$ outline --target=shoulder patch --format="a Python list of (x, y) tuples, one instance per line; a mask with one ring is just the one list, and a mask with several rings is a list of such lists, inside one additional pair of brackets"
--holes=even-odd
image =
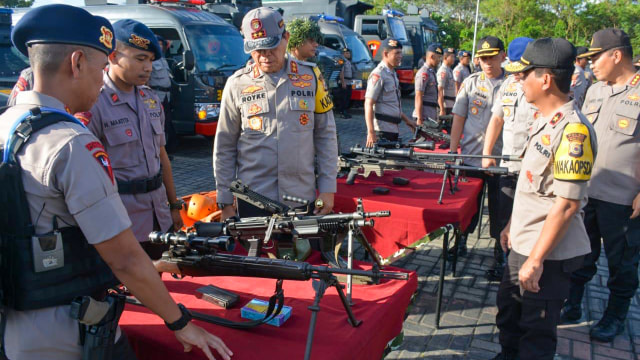
[(86, 127), (90, 122), (92, 115), (92, 113), (90, 112), (79, 112), (74, 114), (74, 117), (81, 121)]
[(370, 77), (371, 81), (372, 79), (372, 84), (374, 84), (374, 85), (379, 81), (380, 77), (378, 74), (371, 74)]
[(297, 64), (296, 62), (292, 60), (290, 63), (290, 67), (292, 72), (294, 73), (298, 73), (298, 69)]
[(580, 181), (585, 181), (590, 179), (594, 161), (590, 135), (586, 125), (579, 123), (570, 123), (564, 129), (560, 144), (555, 153), (554, 160), (554, 178), (559, 180)]
[(97, 141), (94, 141), (84, 145), (98, 163), (103, 169), (113, 184), (115, 184), (115, 181), (109, 157), (101, 143)]
[(629, 85), (633, 86), (637, 85), (640, 81), (640, 74), (635, 74), (630, 81)]
[(315, 106), (315, 113), (323, 114), (333, 109), (333, 104), (323, 77), (320, 71), (317, 67), (313, 67), (313, 71), (317, 79), (316, 83)]

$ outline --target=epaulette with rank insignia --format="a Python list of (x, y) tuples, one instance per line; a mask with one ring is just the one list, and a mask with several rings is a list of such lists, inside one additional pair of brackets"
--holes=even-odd
[(552, 118), (549, 123), (551, 126), (555, 126), (563, 117), (563, 115), (561, 112), (557, 112)]
[(629, 85), (634, 86), (636, 86), (639, 82), (640, 84), (640, 73), (636, 73), (632, 78), (629, 83)]

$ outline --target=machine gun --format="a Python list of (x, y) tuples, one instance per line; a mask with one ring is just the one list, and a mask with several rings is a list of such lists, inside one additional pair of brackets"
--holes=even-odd
[(363, 175), (366, 179), (372, 172), (381, 177), (385, 170), (397, 171), (404, 169), (444, 171), (444, 176), (438, 203), (442, 203), (445, 186), (448, 179), (451, 193), (453, 194), (457, 185), (457, 176), (455, 187), (450, 175), (450, 171), (485, 172), (502, 175), (509, 174), (508, 169), (504, 167), (490, 167), (486, 168), (463, 165), (464, 158), (476, 158), (481, 157), (507, 159), (513, 160), (518, 158), (512, 157), (450, 154), (416, 153), (410, 148), (401, 149), (360, 148), (356, 146), (351, 148), (351, 153), (339, 157), (339, 167), (342, 173), (347, 173), (346, 184), (354, 184), (356, 175)]
[[(176, 265), (182, 276), (233, 276), (267, 278), (277, 279), (275, 293), (269, 301), (269, 308), (264, 319), (251, 322), (239, 323), (200, 313), (192, 312), (192, 316), (197, 319), (221, 325), (239, 328), (248, 328), (264, 323), (280, 312), (284, 298), (282, 287), (282, 280), (308, 281), (313, 278), (313, 287), (316, 292), (313, 305), (308, 307), (312, 312), (305, 352), (305, 360), (310, 358), (319, 304), (327, 288), (335, 287), (345, 310), (350, 324), (354, 327), (360, 326), (361, 321), (356, 319), (351, 308), (350, 301), (344, 293), (343, 287), (336, 278), (336, 274), (363, 276), (371, 278), (376, 284), (382, 279), (409, 280), (409, 273), (380, 271), (376, 264), (371, 271), (333, 268), (325, 266), (315, 266), (305, 262), (224, 254), (216, 254), (215, 249), (228, 249), (229, 237), (215, 238), (200, 237), (198, 236), (186, 237), (182, 234), (165, 234), (154, 232), (149, 235), (152, 242), (170, 244), (170, 250), (164, 253), (161, 260)], [(210, 248), (203, 250), (193, 244), (208, 244)]]
[(426, 150), (434, 150), (435, 146), (434, 141), (424, 141), (416, 142), (412, 141), (408, 142), (397, 141), (379, 140), (375, 145), (375, 147), (380, 148), (392, 149), (411, 148), (416, 148)]
[(430, 118), (426, 118), (422, 124), (416, 126), (413, 137), (412, 141), (415, 142), (423, 139), (425, 140), (440, 141), (449, 146), (451, 138), (449, 134), (442, 133), (442, 130), (446, 128), (446, 120), (452, 120), (452, 115), (446, 115), (444, 116), (439, 116), (438, 119), (442, 121), (439, 122)]

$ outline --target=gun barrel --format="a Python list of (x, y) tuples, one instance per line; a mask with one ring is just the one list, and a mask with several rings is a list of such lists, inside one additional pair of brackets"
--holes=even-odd
[(408, 146), (424, 150), (433, 150), (435, 149), (435, 145), (434, 141), (428, 140), (420, 142), (411, 142), (407, 144)]
[(234, 239), (228, 236), (212, 237), (205, 237), (195, 236), (194, 234), (174, 233), (169, 233), (155, 232), (155, 231), (149, 234), (149, 240), (155, 243), (162, 243), (170, 245), (182, 245), (188, 247), (200, 247), (208, 249), (216, 249), (222, 251), (233, 251), (235, 247)]
[[(313, 272), (318, 274), (325, 273), (360, 276), (369, 277), (376, 281), (380, 279), (409, 280), (409, 274), (402, 272), (396, 272), (382, 271), (375, 269), (370, 271), (364, 270), (360, 270), (336, 268), (325, 266), (310, 266), (309, 269)], [(312, 277), (318, 277), (318, 275), (312, 275)]]
[(385, 210), (383, 211), (369, 212), (365, 212), (363, 217), (365, 218), (378, 217), (389, 217), (391, 214), (389, 210)]

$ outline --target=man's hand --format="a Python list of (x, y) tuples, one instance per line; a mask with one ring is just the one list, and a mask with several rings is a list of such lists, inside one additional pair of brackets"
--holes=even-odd
[(408, 126), (413, 130), (411, 131), (415, 131), (416, 127), (417, 127), (416, 122), (415, 122), (411, 120), (407, 119), (405, 122), (407, 125)]
[(319, 193), (317, 201), (316, 199), (316, 203), (320, 200), (323, 206), (321, 208), (316, 206), (314, 210), (314, 214), (321, 215), (325, 215), (331, 213), (332, 210), (334, 205), (334, 193)]
[(524, 290), (535, 293), (539, 292), (540, 288), (539, 283), (540, 278), (543, 272), (543, 265), (542, 261), (537, 261), (529, 257), (522, 266), (519, 272), (519, 280), (521, 285)]
[(368, 132), (367, 137), (366, 147), (372, 147), (376, 144), (377, 140), (377, 138), (375, 132)]
[(633, 212), (630, 218), (633, 219), (639, 216), (640, 214), (640, 192), (634, 199), (632, 205)]
[(439, 112), (439, 116), (445, 116), (446, 114), (446, 110), (443, 108), (441, 108)]
[(491, 158), (482, 158), (482, 167), (485, 168), (498, 166), (496, 164), (496, 160)]
[(232, 205), (228, 205), (223, 208), (225, 209), (221, 209), (221, 221), (223, 221), (227, 219), (236, 215), (236, 210), (234, 206)]
[(416, 120), (416, 124), (419, 126), (420, 125), (422, 125), (424, 120), (423, 121), (422, 117), (418, 117)]
[(509, 224), (501, 231), (500, 236), (500, 243), (501, 247), (505, 253), (509, 250), (511, 249), (510, 228), (510, 224)]
[(210, 347), (215, 349), (225, 360), (230, 360), (233, 353), (224, 343), (221, 339), (207, 332), (207, 331), (191, 322), (190, 322), (182, 329), (174, 332), (177, 339), (184, 347), (184, 352), (190, 352), (194, 345), (201, 349), (205, 354), (209, 360), (214, 360), (215, 358), (212, 353)]
[(171, 211), (171, 215), (175, 231), (179, 231), (184, 225), (183, 220), (180, 214), (180, 210), (178, 209), (172, 209)]

